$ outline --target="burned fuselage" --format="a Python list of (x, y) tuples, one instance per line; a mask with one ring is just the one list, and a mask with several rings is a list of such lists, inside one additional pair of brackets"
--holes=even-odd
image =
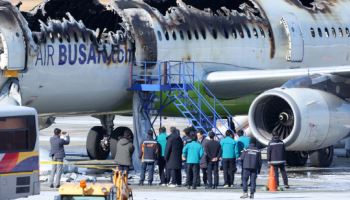
[[(22, 40), (23, 46), (17, 45), (22, 51), (9, 50), (14, 46), (8, 45), (10, 40), (3, 39), (0, 46), (9, 46), (1, 55), (0, 59), (19, 57), (18, 62), (14, 65), (21, 65), (23, 69), (20, 80), (23, 105), (36, 107), (40, 113), (50, 114), (67, 113), (104, 113), (129, 109), (131, 94), (127, 91), (130, 77), (130, 65), (135, 61), (189, 60), (198, 62), (197, 78), (202, 79), (206, 73), (216, 71), (227, 71), (257, 69), (281, 69), (288, 68), (321, 67), (335, 65), (345, 65), (349, 63), (350, 55), (349, 29), (350, 19), (343, 10), (350, 6), (349, 0), (317, 1), (279, 0), (162, 0), (126, 1), (122, 0), (110, 1), (110, 5), (105, 5), (96, 0), (48, 0), (27, 12), (21, 11), (5, 1), (0, 1), (1, 10), (0, 21), (9, 21), (8, 13), (14, 16), (19, 34), (18, 38)], [(234, 93), (225, 87), (215, 89), (221, 93)], [(4, 37), (4, 28), (0, 35)], [(326, 45), (329, 51), (323, 51)], [(245, 90), (242, 84), (241, 90)]]

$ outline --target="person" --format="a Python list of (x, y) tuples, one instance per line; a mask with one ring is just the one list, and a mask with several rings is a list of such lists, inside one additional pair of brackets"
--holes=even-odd
[(146, 170), (148, 173), (148, 186), (152, 186), (154, 172), (155, 162), (157, 160), (159, 151), (158, 150), (158, 144), (153, 138), (153, 132), (154, 131), (150, 130), (147, 133), (147, 137), (141, 144), (139, 156), (142, 162), (141, 169), (141, 173), (139, 185), (144, 185), (145, 175)]
[[(202, 156), (201, 160), (200, 161), (200, 169), (202, 173), (202, 180), (205, 187), (207, 186), (207, 160), (206, 156)], [(207, 139), (206, 138), (203, 131), (197, 131), (197, 140), (201, 145), (203, 149), (204, 153), (205, 152), (206, 144), (207, 144), (209, 140)], [(200, 174), (198, 171), (197, 178), (197, 186), (200, 186)]]
[(280, 169), (282, 176), (285, 188), (289, 188), (287, 174), (285, 168), (286, 159), (286, 155), (285, 146), (283, 141), (279, 139), (279, 137), (276, 131), (273, 131), (273, 136), (267, 147), (267, 158), (268, 164), (273, 166), (276, 180), (278, 187), (279, 185), (279, 178), (278, 169)]
[(169, 173), (168, 177), (172, 178), (171, 179), (171, 183), (167, 186), (172, 187), (182, 186), (181, 185), (181, 174), (182, 160), (182, 156), (183, 142), (180, 136), (179, 132), (175, 127), (171, 127), (171, 131), (170, 129), (171, 134), (167, 137), (167, 141), (165, 150), (164, 157), (166, 161), (166, 167)]
[(244, 149), (239, 159), (242, 161), (243, 173), (243, 196), (241, 196), (242, 199), (247, 198), (248, 198), (248, 179), (250, 179), (250, 199), (254, 198), (254, 194), (256, 190), (256, 182), (257, 176), (260, 172), (262, 164), (261, 153), (256, 146), (256, 140), (251, 138), (250, 143), (250, 144), (247, 149)]
[[(208, 161), (207, 168), (208, 186), (205, 188), (207, 189), (209, 188), (216, 189), (219, 183), (219, 175), (218, 173), (219, 161), (221, 157), (221, 146), (219, 142), (214, 139), (215, 137), (215, 133), (211, 131), (208, 135), (210, 140), (206, 143), (205, 148), (204, 148), (207, 161)], [(213, 175), (214, 177), (214, 184), (213, 181)]]
[(51, 150), (50, 148), (50, 156), (52, 159), (53, 163), (51, 172), (49, 180), (50, 188), (59, 188), (60, 186), (60, 181), (62, 173), (63, 167), (63, 160), (65, 156), (65, 154), (64, 145), (68, 145), (70, 143), (70, 139), (69, 135), (65, 132), (62, 132), (60, 128), (55, 128), (54, 131), (54, 137), (53, 135), (50, 139)]
[(130, 167), (132, 164), (132, 156), (135, 148), (132, 142), (133, 140), (132, 132), (129, 130), (125, 130), (122, 137), (119, 139), (116, 145), (116, 152), (115, 161), (118, 167), (118, 170), (122, 172), (124, 174), (128, 172)]
[[(248, 148), (250, 143), (250, 137), (244, 135), (244, 134), (243, 130), (239, 130), (237, 133), (237, 134), (239, 137), (237, 141), (236, 150), (238, 158), (239, 156), (240, 158), (241, 153), (243, 150)], [(243, 186), (243, 169), (242, 167), (241, 174), (241, 186)], [(241, 161), (238, 161), (239, 165), (242, 166), (242, 165)]]
[(158, 162), (160, 181), (160, 185), (163, 186), (167, 184), (167, 179), (165, 175), (165, 165), (166, 163), (164, 158), (165, 150), (167, 142), (167, 138), (166, 129), (165, 127), (161, 127), (160, 129), (159, 127), (159, 134), (157, 138), (157, 141), (159, 145), (159, 155)]
[(187, 166), (187, 170), (186, 168), (187, 176), (187, 185), (188, 189), (196, 189), (197, 187), (197, 180), (198, 176), (197, 175), (199, 171), (199, 164), (204, 152), (202, 147), (200, 143), (196, 141), (196, 137), (197, 136), (193, 135), (191, 136), (192, 140), (191, 142), (186, 144), (182, 152), (182, 156), (184, 161), (185, 159)]
[(231, 137), (232, 133), (232, 131), (228, 129), (225, 133), (225, 138), (220, 141), (220, 143), (222, 151), (222, 162), (224, 174), (224, 186), (225, 188), (230, 187), (234, 184), (234, 174), (236, 170), (236, 162), (237, 154), (235, 150), (236, 150), (236, 141)]

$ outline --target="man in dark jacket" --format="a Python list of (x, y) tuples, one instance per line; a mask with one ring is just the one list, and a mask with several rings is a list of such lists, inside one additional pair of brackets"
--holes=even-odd
[(55, 127), (54, 132), (54, 136), (50, 138), (51, 149), (50, 152), (50, 156), (52, 159), (53, 163), (51, 172), (49, 180), (50, 187), (52, 188), (54, 187), (59, 188), (60, 186), (60, 181), (62, 173), (63, 165), (63, 159), (65, 156), (64, 145), (68, 145), (70, 143), (70, 139), (69, 135), (64, 132), (63, 131), (61, 135), (61, 130)]
[(148, 172), (148, 185), (150, 186), (152, 185), (154, 172), (155, 162), (157, 159), (159, 155), (158, 143), (153, 139), (153, 132), (154, 131), (150, 130), (147, 133), (147, 139), (144, 140), (141, 144), (139, 156), (142, 162), (141, 170), (141, 174), (140, 181), (139, 185), (143, 185), (145, 179), (145, 175), (146, 169)]
[(269, 143), (267, 149), (267, 156), (268, 164), (272, 165), (274, 169), (275, 176), (277, 183), (278, 186), (279, 184), (279, 178), (278, 169), (280, 169), (282, 176), (285, 188), (289, 188), (287, 174), (285, 169), (286, 157), (285, 146), (283, 141), (279, 139), (278, 135), (274, 130), (272, 139)]
[(250, 180), (250, 199), (254, 198), (254, 194), (256, 190), (256, 182), (257, 174), (259, 174), (261, 169), (262, 164), (261, 153), (256, 146), (256, 139), (252, 138), (250, 142), (251, 142), (248, 148), (243, 151), (240, 158), (238, 158), (242, 161), (243, 175), (243, 196), (240, 197), (243, 198), (248, 198), (248, 185), (247, 183), (249, 178)]
[(128, 172), (130, 167), (132, 164), (132, 155), (134, 151), (134, 146), (132, 142), (132, 134), (130, 130), (125, 130), (125, 132), (123, 134), (122, 138), (119, 139), (116, 145), (116, 154), (115, 159), (116, 163), (118, 166), (118, 170), (122, 172), (122, 173), (126, 173)]
[[(202, 178), (204, 186), (207, 186), (207, 160), (206, 156), (202, 156), (202, 157), (200, 161), (200, 167), (202, 174)], [(207, 144), (209, 140), (205, 138), (207, 137), (206, 136), (203, 131), (197, 131), (197, 140), (201, 145), (203, 149), (204, 153), (205, 152), (206, 144)], [(200, 174), (198, 171), (197, 178), (197, 186), (200, 186)]]
[(167, 169), (170, 173), (171, 180), (171, 184), (168, 186), (171, 187), (181, 186), (181, 177), (182, 157), (183, 142), (182, 140), (179, 133), (175, 127), (171, 127), (171, 133), (168, 137), (165, 152), (166, 167)]
[(165, 175), (165, 168), (166, 162), (164, 158), (165, 153), (165, 149), (167, 141), (167, 136), (166, 129), (165, 127), (161, 127), (160, 129), (159, 127), (159, 134), (157, 138), (157, 140), (159, 147), (159, 153), (158, 164), (159, 168), (160, 184), (161, 185), (163, 186), (167, 184), (167, 179)]
[[(207, 189), (209, 188), (216, 189), (219, 183), (219, 176), (218, 171), (219, 161), (222, 153), (221, 150), (221, 146), (219, 142), (214, 140), (215, 136), (215, 133), (211, 131), (210, 133), (209, 131), (209, 136), (210, 140), (206, 143), (205, 148), (205, 153), (207, 161), (207, 170), (208, 184)], [(212, 178), (214, 174), (214, 185)]]

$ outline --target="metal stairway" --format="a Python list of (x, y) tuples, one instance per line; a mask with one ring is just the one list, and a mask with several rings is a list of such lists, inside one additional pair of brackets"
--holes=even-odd
[[(162, 110), (171, 104), (173, 104), (177, 109), (189, 122), (197, 130), (202, 130), (207, 134), (210, 130), (223, 135), (225, 130), (234, 130), (233, 117), (221, 103), (205, 85), (201, 80), (196, 79), (195, 74), (196, 65), (195, 62), (169, 61), (164, 62), (140, 62), (132, 65), (130, 81), (131, 79), (130, 90), (137, 91), (142, 99), (142, 111), (148, 116), (152, 115), (161, 116)], [(155, 99), (159, 100), (159, 107), (155, 109)], [(223, 127), (218, 127), (217, 121), (220, 121)], [(153, 122), (149, 116), (152, 127), (155, 120)], [(225, 120), (222, 116), (225, 116)]]

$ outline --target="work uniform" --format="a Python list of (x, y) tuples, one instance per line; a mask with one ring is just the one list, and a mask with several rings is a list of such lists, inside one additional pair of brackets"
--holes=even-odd
[[(247, 136), (246, 136), (243, 135), (238, 138), (236, 148), (236, 152), (238, 153), (238, 157), (239, 157), (245, 148), (246, 150), (249, 146), (251, 138)], [(243, 184), (243, 169), (242, 167), (241, 174), (241, 180)], [(239, 163), (241, 163), (237, 165), (243, 166), (242, 165), (242, 164), (239, 160), (238, 164)]]
[[(221, 147), (219, 142), (214, 140), (211, 140), (207, 142), (205, 148), (205, 153), (207, 161), (207, 170), (208, 184), (209, 188), (215, 187), (213, 188), (215, 188), (218, 186), (219, 182), (219, 177), (218, 170), (219, 160), (221, 156), (222, 152), (221, 151)], [(213, 175), (214, 177), (214, 184), (213, 181)]]
[(226, 136), (225, 138), (220, 141), (220, 143), (222, 151), (222, 160), (224, 175), (224, 185), (228, 185), (230, 188), (234, 183), (234, 174), (236, 171), (236, 159), (238, 156), (238, 154), (236, 150), (236, 141), (232, 138), (230, 136)]
[(50, 143), (51, 147), (50, 152), (50, 156), (52, 159), (53, 163), (51, 173), (49, 178), (49, 182), (50, 186), (52, 186), (59, 187), (60, 183), (60, 181), (63, 169), (63, 160), (65, 156), (65, 154), (64, 145), (68, 145), (70, 142), (70, 138), (68, 135), (60, 137), (59, 135), (54, 135), (54, 136), (50, 138)]
[(160, 184), (164, 184), (167, 183), (166, 177), (165, 174), (165, 167), (166, 163), (164, 158), (166, 143), (167, 145), (167, 134), (164, 132), (163, 132), (159, 134), (157, 138), (157, 141), (159, 145), (160, 151), (158, 161), (159, 172), (160, 180)]
[(240, 159), (242, 161), (243, 175), (243, 192), (246, 193), (248, 192), (248, 186), (247, 182), (250, 177), (250, 192), (253, 196), (256, 190), (256, 182), (257, 174), (259, 174), (261, 169), (262, 164), (261, 153), (256, 147), (254, 144), (250, 144), (249, 147), (242, 152)]
[(279, 137), (274, 136), (270, 142), (269, 143), (267, 149), (267, 156), (268, 164), (272, 165), (274, 168), (275, 175), (277, 183), (278, 186), (279, 184), (279, 178), (278, 169), (280, 169), (282, 175), (283, 181), (285, 186), (288, 186), (288, 179), (287, 174), (285, 169), (286, 157), (285, 146), (283, 142), (283, 141), (280, 140)]
[(197, 175), (199, 171), (199, 165), (202, 155), (203, 157), (204, 152), (202, 147), (201, 144), (196, 141), (189, 142), (191, 143), (186, 144), (183, 150), (182, 155), (186, 160), (187, 168), (187, 185), (189, 186), (193, 186), (194, 190), (196, 188), (197, 182)]
[(167, 141), (166, 146), (164, 157), (166, 161), (166, 167), (169, 173), (167, 176), (169, 182), (171, 176), (171, 184), (174, 185), (181, 185), (182, 180), (181, 179), (181, 174), (182, 160), (181, 155), (182, 157), (183, 142), (179, 134), (180, 133), (172, 133), (167, 137)]
[(152, 136), (148, 135), (147, 139), (145, 140), (141, 143), (140, 154), (140, 158), (142, 162), (141, 169), (140, 184), (144, 184), (143, 183), (145, 179), (145, 172), (148, 171), (148, 184), (151, 185), (153, 181), (154, 169), (155, 162), (158, 157), (158, 143), (154, 140)]

